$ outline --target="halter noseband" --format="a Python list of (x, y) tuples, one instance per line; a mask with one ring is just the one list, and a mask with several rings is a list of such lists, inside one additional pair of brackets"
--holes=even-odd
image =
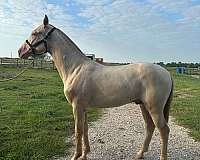
[(43, 39), (33, 44), (31, 44), (27, 39), (26, 42), (29, 46), (32, 52), (32, 55), (35, 56), (36, 55), (35, 50), (36, 47), (42, 43), (44, 43), (45, 48), (45, 52), (41, 54), (47, 53), (48, 52), (47, 45), (47, 40), (48, 38), (51, 34), (56, 28), (54, 26), (47, 34)]

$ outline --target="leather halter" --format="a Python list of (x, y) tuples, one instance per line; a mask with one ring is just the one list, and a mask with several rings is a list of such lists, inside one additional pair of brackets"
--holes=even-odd
[(33, 44), (31, 44), (27, 39), (26, 42), (29, 46), (32, 52), (33, 57), (34, 56), (37, 55), (35, 51), (37, 50), (35, 48), (42, 43), (44, 43), (45, 48), (45, 52), (44, 52), (40, 54), (44, 54), (48, 52), (47, 45), (47, 40), (51, 34), (51, 33), (57, 28), (53, 27), (42, 40), (40, 40), (37, 42)]

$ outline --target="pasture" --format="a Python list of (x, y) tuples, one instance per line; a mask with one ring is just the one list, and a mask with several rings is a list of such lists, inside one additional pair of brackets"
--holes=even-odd
[(190, 76), (192, 75), (178, 74), (177, 74), (173, 72), (172, 73), (174, 80), (174, 94), (173, 103), (171, 109), (171, 116), (175, 117), (176, 121), (181, 125), (187, 128), (189, 128), (189, 133), (195, 140), (200, 141), (200, 92), (200, 79), (192, 77)]
[[(23, 75), (16, 80), (7, 82), (0, 82), (0, 159), (4, 160), (17, 159), (33, 160), (38, 159), (42, 160), (45, 159), (50, 159), (53, 157), (60, 157), (67, 153), (68, 149), (72, 144), (66, 139), (70, 138), (74, 130), (73, 118), (71, 106), (67, 102), (63, 93), (63, 85), (57, 72), (53, 70), (32, 69), (28, 69)], [(174, 97), (173, 104), (171, 108), (171, 114), (179, 124), (189, 128), (190, 134), (198, 141), (200, 141), (200, 97), (200, 80), (184, 74), (177, 74), (173, 72), (172, 73), (174, 80)], [(0, 79), (3, 77), (10, 76), (14, 73), (19, 73), (21, 69), (9, 68), (0, 66)], [(89, 110), (89, 117), (90, 121), (94, 121), (100, 115), (100, 111), (94, 110)]]
[[(53, 70), (29, 69), (20, 77), (17, 80), (0, 83), (0, 155), (0, 159), (5, 160), (20, 160), (49, 159), (56, 156), (63, 156), (71, 145), (67, 138), (70, 138), (74, 130), (72, 109), (65, 98), (63, 92), (63, 85), (57, 72)], [(14, 73), (19, 73), (21, 69), (0, 67), (0, 79), (3, 77), (10, 77)], [(89, 121), (95, 120), (98, 116), (97, 110), (89, 110)]]

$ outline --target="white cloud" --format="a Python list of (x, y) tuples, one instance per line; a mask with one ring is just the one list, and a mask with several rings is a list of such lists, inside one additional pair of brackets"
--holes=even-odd
[[(166, 60), (166, 54), (174, 60), (175, 56), (176, 59), (186, 57), (194, 52), (198, 52), (197, 50), (193, 50), (200, 41), (197, 36), (200, 36), (200, 30), (196, 27), (200, 25), (199, 18), (200, 20), (199, 8), (193, 5), (186, 0), (181, 1), (161, 0), (151, 0), (146, 3), (140, 3), (130, 0), (106, 1), (96, 4), (96, 1), (88, 0), (77, 0), (77, 2), (85, 5), (85, 9), (80, 12), (79, 16), (85, 17), (89, 19), (90, 25), (83, 33), (83, 38), (91, 42), (83, 45), (87, 49), (94, 43), (94, 47), (98, 51), (104, 53), (108, 52), (116, 54), (116, 50), (124, 55), (131, 55), (137, 59), (145, 59), (144, 56), (153, 61), (157, 59)], [(153, 53), (153, 55), (149, 56), (149, 52)]]
[[(197, 55), (200, 48), (197, 44), (200, 44), (200, 6), (193, 4), (188, 0), (178, 1), (180, 0), (147, 0), (143, 1), (135, 0), (103, 0), (99, 1), (93, 0), (63, 0), (62, 4), (49, 4), (48, 1), (42, 0), (29, 0), (31, 1), (21, 0), (17, 1), (13, 0), (8, 0), (0, 3), (0, 34), (4, 34), (13, 35), (26, 38), (24, 35), (29, 34), (31, 30), (42, 22), (43, 15), (46, 13), (50, 16), (50, 22), (63, 30), (78, 44), (83, 51), (90, 51), (95, 52), (98, 56), (102, 56), (111, 61), (116, 61), (120, 60), (127, 61), (131, 61), (131, 56), (133, 59), (154, 61), (165, 60), (171, 61), (175, 59), (186, 57), (186, 59), (191, 59), (191, 54)], [(74, 15), (67, 11), (71, 7), (78, 7)], [(79, 18), (84, 19), (83, 23)]]
[(153, 9), (156, 9), (161, 11), (172, 12), (182, 12), (186, 9), (191, 6), (191, 2), (190, 4), (188, 0), (173, 0), (175, 1), (169, 0), (149, 0), (150, 4), (151, 2), (153, 6)]
[[(41, 24), (44, 16), (46, 13), (50, 17), (50, 21), (54, 24), (58, 24), (59, 28), (65, 26), (62, 24), (68, 24), (69, 28), (72, 20), (71, 16), (66, 14), (64, 10), (61, 6), (53, 4), (49, 4), (44, 0), (18, 0), (20, 1), (12, 0), (5, 0), (3, 3), (1, 0), (0, 7), (0, 33), (1, 37), (5, 39), (11, 43), (13, 42), (13, 38), (17, 37), (21, 40), (17, 43), (14, 43), (8, 47), (7, 48), (7, 53), (2, 53), (1, 51), (0, 56), (4, 56), (12, 50), (17, 57), (17, 52), (16, 52), (19, 46), (28, 36), (34, 28)], [(0, 48), (4, 48), (4, 50), (6, 50), (4, 46), (1, 44)]]

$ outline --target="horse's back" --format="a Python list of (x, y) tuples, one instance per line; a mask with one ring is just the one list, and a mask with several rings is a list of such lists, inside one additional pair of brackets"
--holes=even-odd
[[(112, 86), (112, 84), (118, 88), (120, 88), (119, 92), (132, 98), (132, 100), (136, 100), (140, 99), (141, 101), (145, 101), (145, 98), (150, 99), (155, 99), (155, 103), (160, 103), (160, 105), (164, 105), (166, 100), (167, 100), (172, 88), (172, 79), (170, 73), (164, 68), (158, 65), (150, 63), (135, 63), (133, 64), (132, 64), (121, 66), (107, 68), (107, 67), (101, 72), (108, 72), (110, 75), (110, 80), (108, 77), (106, 80), (108, 84), (108, 85)], [(108, 87), (108, 91), (112, 89), (112, 87)], [(117, 92), (112, 92), (117, 94), (118, 92), (116, 91)]]

